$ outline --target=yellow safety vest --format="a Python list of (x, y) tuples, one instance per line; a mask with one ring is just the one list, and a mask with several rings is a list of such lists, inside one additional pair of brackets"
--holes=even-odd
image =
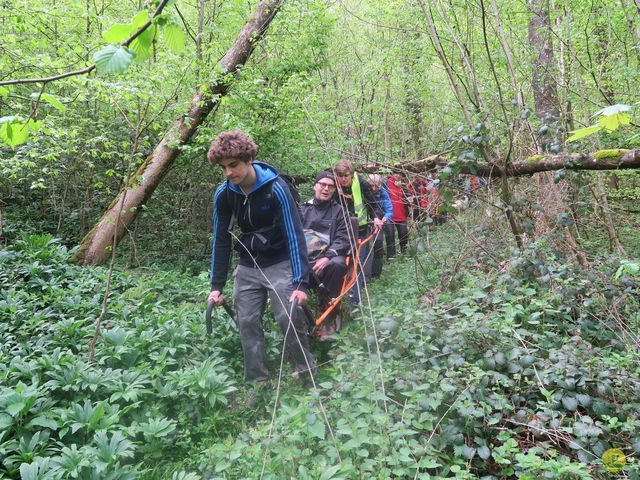
[(358, 179), (358, 175), (354, 172), (353, 177), (351, 188), (353, 197), (355, 215), (358, 217), (360, 226), (367, 224), (367, 214), (365, 206), (363, 201), (360, 183)]

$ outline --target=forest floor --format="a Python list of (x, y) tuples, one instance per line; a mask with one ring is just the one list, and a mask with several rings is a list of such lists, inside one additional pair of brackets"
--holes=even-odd
[(288, 363), (281, 364), (280, 335), (270, 314), (265, 318), (270, 366), (275, 378), (250, 409), (243, 403), (248, 391), (242, 385), (242, 354), (237, 336), (223, 312), (215, 312), (213, 337), (204, 335), (203, 308), (208, 289), (206, 272), (197, 277), (158, 269), (116, 270), (94, 363), (88, 362), (88, 347), (100, 309), (107, 270), (70, 266), (68, 251), (49, 236), (24, 236), (0, 251), (0, 335), (2, 339), (0, 411), (0, 478), (132, 478), (137, 475), (147, 479), (248, 478), (296, 479), (409, 478), (637, 478), (640, 430), (639, 277), (636, 262), (601, 253), (591, 253), (589, 269), (580, 268), (544, 240), (516, 252), (497, 218), (478, 223), (476, 211), (434, 229), (424, 228), (415, 235), (409, 254), (385, 266), (383, 277), (368, 286), (366, 299), (331, 345), (317, 344), (313, 347), (320, 365), (315, 388), (308, 390), (292, 377)]

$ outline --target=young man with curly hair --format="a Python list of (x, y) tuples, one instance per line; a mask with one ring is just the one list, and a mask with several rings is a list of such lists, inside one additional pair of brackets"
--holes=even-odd
[(309, 273), (306, 244), (298, 209), (287, 184), (273, 167), (256, 161), (257, 146), (243, 131), (235, 130), (221, 133), (212, 143), (207, 157), (211, 164), (220, 166), (226, 179), (216, 190), (214, 197), (213, 232), (213, 244), (211, 264), (211, 291), (209, 300), (221, 305), (224, 300), (222, 294), (230, 266), (233, 228), (236, 223), (241, 232), (234, 245), (239, 255), (238, 265), (234, 272), (233, 298), (244, 356), (244, 378), (249, 385), (267, 382), (269, 375), (266, 364), (265, 342), (261, 319), (268, 296), (276, 320), (284, 335), (286, 346), (293, 360), (296, 375), (306, 380), (315, 372), (315, 362), (310, 352), (305, 321), (299, 309), (291, 309), (291, 302), (297, 299), (300, 306), (306, 304)]

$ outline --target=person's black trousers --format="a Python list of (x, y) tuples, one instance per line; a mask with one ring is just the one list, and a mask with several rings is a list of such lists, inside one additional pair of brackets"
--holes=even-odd
[(394, 224), (390, 222), (389, 223), (385, 223), (383, 228), (385, 237), (387, 253), (387, 257), (388, 259), (396, 256), (395, 233)]
[(314, 282), (318, 285), (321, 298), (327, 301), (340, 295), (344, 278), (347, 272), (346, 260), (344, 256), (337, 256), (332, 258), (328, 264), (327, 264), (318, 278), (314, 278)]
[[(397, 231), (399, 239), (401, 253), (405, 253), (408, 243), (409, 233), (406, 220), (403, 222), (394, 222), (395, 227)], [(394, 250), (395, 252), (395, 247)]]

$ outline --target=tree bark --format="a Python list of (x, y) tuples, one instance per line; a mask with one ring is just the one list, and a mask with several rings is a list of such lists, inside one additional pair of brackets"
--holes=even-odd
[(404, 163), (399, 165), (375, 164), (362, 165), (361, 170), (368, 172), (374, 172), (383, 167), (394, 171), (403, 172), (420, 173), (437, 170), (447, 166), (452, 166), (456, 172), (464, 174), (475, 175), (488, 178), (497, 178), (502, 176), (503, 172), (509, 177), (515, 177), (532, 175), (536, 173), (560, 170), (609, 170), (640, 169), (640, 149), (634, 150), (608, 150), (592, 153), (547, 155), (541, 155), (522, 161), (515, 162), (504, 168), (498, 165), (482, 164), (457, 166), (451, 160), (443, 156), (435, 155), (413, 162)]
[[(536, 116), (545, 125), (558, 123), (561, 113), (557, 90), (557, 83), (554, 73), (554, 55), (553, 50), (549, 0), (529, 0), (530, 12), (528, 30), (529, 43), (532, 50), (532, 86)], [(568, 210), (565, 199), (568, 188), (565, 182), (556, 183), (548, 171), (537, 177), (537, 186), (543, 210), (535, 214), (536, 231), (539, 236), (548, 232), (556, 223), (558, 216)], [(572, 228), (565, 228), (562, 233), (566, 243), (581, 265), (586, 265), (586, 256), (579, 246)], [(558, 127), (548, 129), (552, 133), (550, 141), (543, 143), (543, 138), (538, 139), (540, 144), (548, 149), (561, 144), (562, 136)]]
[(192, 100), (189, 110), (174, 123), (157, 146), (134, 175), (127, 181), (128, 185), (115, 199), (100, 220), (82, 241), (78, 250), (71, 260), (77, 263), (87, 265), (95, 265), (103, 263), (107, 258), (115, 238), (118, 243), (144, 203), (149, 199), (179, 153), (179, 148), (190, 140), (209, 113), (219, 106), (220, 98), (225, 95), (238, 68), (248, 60), (257, 42), (265, 33), (282, 4), (282, 0), (262, 0), (239, 34), (233, 45), (219, 62), (212, 84), (198, 91)]
[(557, 92), (556, 80), (553, 74), (553, 67), (554, 63), (549, 10), (549, 0), (528, 0), (531, 10), (529, 19), (528, 34), (530, 45), (533, 51), (532, 66), (532, 86), (536, 115), (546, 125), (552, 117), (558, 117), (560, 113)]

